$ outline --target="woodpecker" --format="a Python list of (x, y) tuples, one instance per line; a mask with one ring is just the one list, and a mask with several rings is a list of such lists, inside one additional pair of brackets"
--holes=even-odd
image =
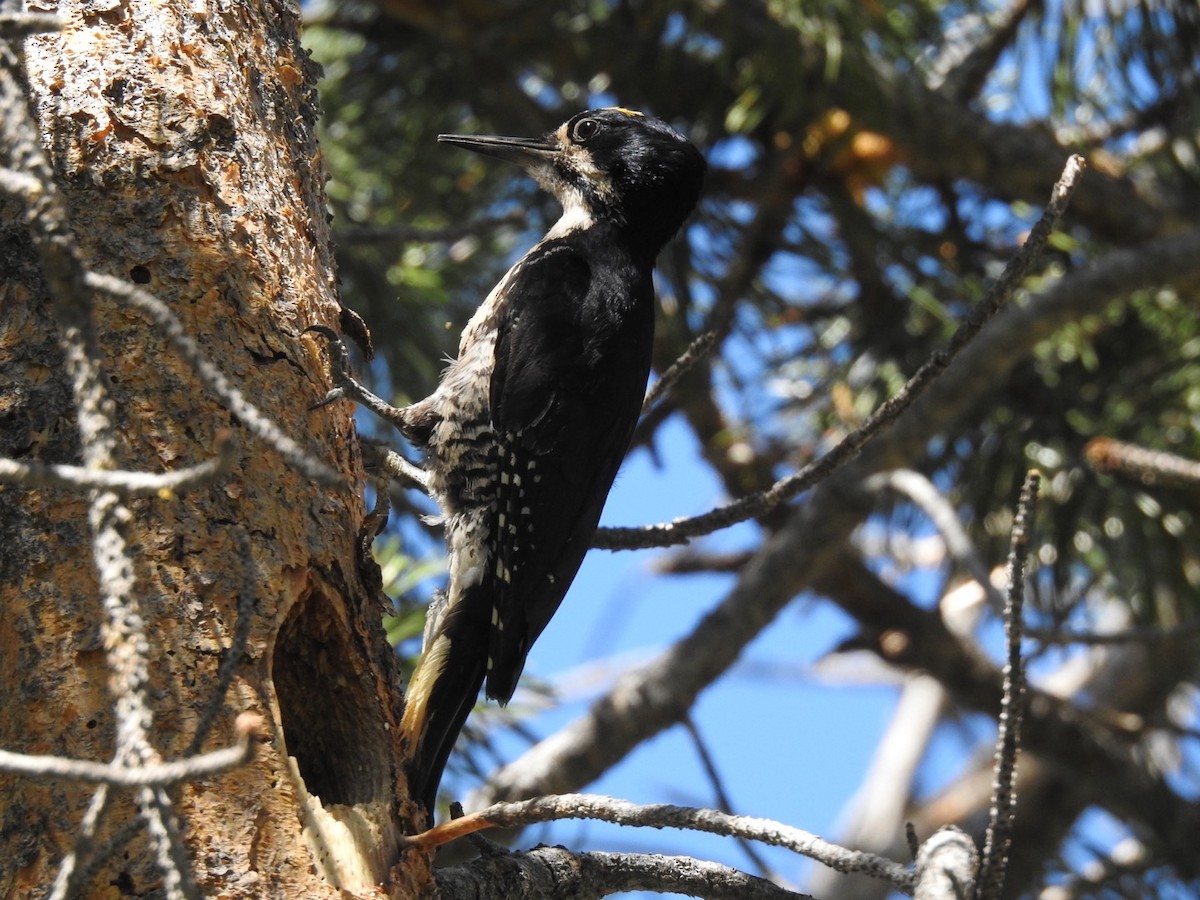
[(546, 235), (505, 274), (464, 328), (457, 355), (431, 396), (401, 411), (404, 433), (426, 452), (427, 488), (442, 510), (449, 557), (449, 585), (428, 612), (422, 654), (408, 688), (401, 729), (408, 746), (410, 787), (431, 818), (436, 792), (451, 749), (484, 683), (488, 697), (503, 704), (511, 700), (530, 648), (558, 608), (583, 559), (639, 416), (650, 367), (654, 325), (653, 265), (660, 250), (676, 234), (697, 203), (706, 167), (703, 156), (680, 134), (660, 120), (622, 107), (584, 111), (540, 139), (442, 134), (438, 141), (522, 165), (561, 205), (563, 213)]

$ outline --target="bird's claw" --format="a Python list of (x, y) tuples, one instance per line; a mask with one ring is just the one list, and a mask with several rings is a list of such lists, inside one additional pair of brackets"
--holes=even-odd
[(325, 407), (338, 400), (346, 397), (346, 393), (344, 389), (338, 385), (329, 390), (323, 398), (315, 403), (309, 406), (309, 411), (314, 411)]
[(395, 425), (403, 431), (406, 426), (404, 411), (387, 403), (364, 386), (351, 375), (349, 357), (346, 347), (340, 336), (331, 328), (319, 324), (309, 326), (304, 333), (317, 333), (326, 339), (330, 360), (330, 376), (334, 386), (326, 393), (325, 397), (312, 406), (311, 410), (322, 408), (342, 398), (350, 399)]

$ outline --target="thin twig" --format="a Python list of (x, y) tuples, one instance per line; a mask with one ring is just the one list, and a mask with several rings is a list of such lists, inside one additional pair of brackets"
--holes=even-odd
[[(481, 832), (474, 832), (467, 835), (466, 839), (480, 856), (485, 856), (508, 852), (508, 848), (501, 844), (493, 841), (484, 836)], [(451, 819), (461, 819), (465, 814), (462, 803), (456, 800), (449, 803), (449, 814)]]
[(243, 713), (238, 719), (236, 727), (238, 738), (237, 744), (219, 750), (174, 761), (146, 766), (124, 766), (100, 763), (87, 760), (73, 760), (58, 756), (21, 754), (0, 750), (0, 770), (39, 780), (57, 779), (124, 787), (162, 787), (213, 776), (246, 764), (253, 758), (256, 742), (252, 739), (261, 725), (261, 719), (252, 713)]
[(1049, 204), (1021, 247), (982, 300), (971, 309), (945, 347), (934, 352), (901, 389), (876, 409), (859, 428), (851, 432), (826, 453), (766, 490), (743, 498), (698, 516), (638, 527), (597, 529), (591, 546), (609, 550), (632, 549), (675, 545), (762, 515), (813, 486), (856, 457), (869, 440), (896, 420), (979, 332), (987, 321), (999, 311), (1029, 272), (1083, 175), (1085, 163), (1081, 156), (1071, 156), (1053, 190)]
[(163, 877), (162, 889), (167, 898), (201, 898), (191, 870), (191, 863), (183, 844), (179, 825), (174, 814), (173, 802), (163, 787), (145, 787), (138, 790), (137, 797), (139, 808), (158, 867)]
[[(90, 848), (83, 865), (76, 872), (76, 882), (80, 885), (87, 884), (113, 854), (121, 851), (143, 829), (141, 818), (135, 816), (127, 820), (112, 833), (101, 843)], [(75, 897), (77, 892), (65, 894), (68, 897)]]
[(905, 839), (912, 857), (915, 861), (921, 846), (915, 826), (912, 821), (905, 821)]
[[(68, 900), (78, 895), (93, 871), (96, 855), (95, 837), (109, 807), (110, 791), (108, 784), (101, 784), (93, 795), (74, 835), (72, 846), (68, 849), (59, 865), (48, 900)], [(128, 831), (132, 833), (140, 829), (140, 821), (134, 817), (121, 829), (122, 833)]]
[(998, 613), (1004, 609), (1005, 598), (992, 582), (988, 569), (960, 521), (954, 509), (929, 478), (913, 470), (895, 470), (874, 475), (867, 479), (865, 487), (872, 491), (891, 489), (909, 498), (928, 516), (942, 538), (950, 555), (982, 588), (994, 610)]
[[(681, 721), (691, 740), (714, 793), (720, 812), (733, 815), (733, 806), (725, 788), (719, 771), (700, 732), (691, 716), (685, 716)], [(735, 837), (736, 841), (749, 860), (755, 865), (763, 876), (778, 881), (778, 876), (750, 841), (742, 837)]]
[(153, 473), (119, 470), (100, 470), (64, 464), (47, 464), (0, 458), (0, 482), (14, 483), (27, 487), (60, 488), (77, 490), (98, 489), (111, 490), (123, 496), (172, 494), (208, 484), (217, 477), (230, 471), (235, 460), (229, 433), (218, 436), (215, 456), (199, 464), (164, 473)]
[(676, 361), (669, 366), (651, 386), (645, 396), (642, 408), (643, 415), (654, 406), (674, 385), (679, 379), (710, 353), (716, 345), (718, 336), (716, 331), (707, 331), (692, 341)]
[(341, 475), (306, 451), (243, 395), (210, 360), (171, 309), (153, 294), (138, 286), (108, 275), (89, 271), (83, 274), (84, 284), (126, 302), (147, 314), (159, 329), (172, 343), (182, 359), (190, 365), (196, 375), (233, 415), (257, 437), (269, 445), (295, 469), (318, 483), (328, 486), (341, 486), (345, 480)]
[(675, 575), (722, 573), (739, 573), (753, 557), (753, 551), (748, 550), (734, 551), (702, 551), (694, 547), (686, 547), (670, 554), (661, 556), (650, 563), (650, 571), (656, 574)]
[(844, 873), (859, 873), (887, 881), (897, 890), (907, 894), (912, 891), (913, 875), (902, 865), (870, 853), (844, 849), (808, 832), (766, 819), (729, 815), (713, 810), (689, 808), (666, 804), (640, 805), (604, 796), (583, 794), (567, 794), (546, 796), (519, 802), (493, 804), (485, 809), (442, 824), (405, 840), (405, 844), (428, 851), (474, 832), (494, 827), (522, 827), (534, 823), (567, 819), (591, 819), (623, 825), (659, 828), (670, 827), (745, 838), (788, 849)]
[(980, 865), (976, 891), (977, 900), (1001, 900), (1016, 804), (1015, 772), (1023, 708), (1025, 681), (1021, 654), (1024, 563), (1041, 474), (1032, 469), (1027, 475), (1021, 490), (1011, 536), (1008, 563), (1009, 584), (1005, 609), (1006, 663), (1003, 672), (1003, 694), (999, 719), (995, 758), (995, 769), (989, 819)]

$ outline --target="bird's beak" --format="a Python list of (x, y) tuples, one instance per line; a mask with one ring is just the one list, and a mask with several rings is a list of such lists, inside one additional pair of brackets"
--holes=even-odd
[(475, 152), (518, 164), (527, 169), (536, 169), (546, 166), (559, 151), (557, 144), (542, 138), (524, 138), (489, 135), (462, 135), (442, 134), (437, 137), (439, 142), (455, 145)]

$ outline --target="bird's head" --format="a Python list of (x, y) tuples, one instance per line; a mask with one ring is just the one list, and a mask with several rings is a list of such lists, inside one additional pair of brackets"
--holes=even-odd
[(697, 203), (706, 167), (704, 157), (683, 136), (661, 120), (621, 108), (604, 108), (581, 112), (544, 137), (532, 139), (483, 135), (440, 135), (438, 140), (521, 165), (563, 205), (564, 215), (554, 230), (561, 234), (602, 221), (614, 224), (630, 236), (632, 246), (645, 249), (652, 258), (677, 231)]

